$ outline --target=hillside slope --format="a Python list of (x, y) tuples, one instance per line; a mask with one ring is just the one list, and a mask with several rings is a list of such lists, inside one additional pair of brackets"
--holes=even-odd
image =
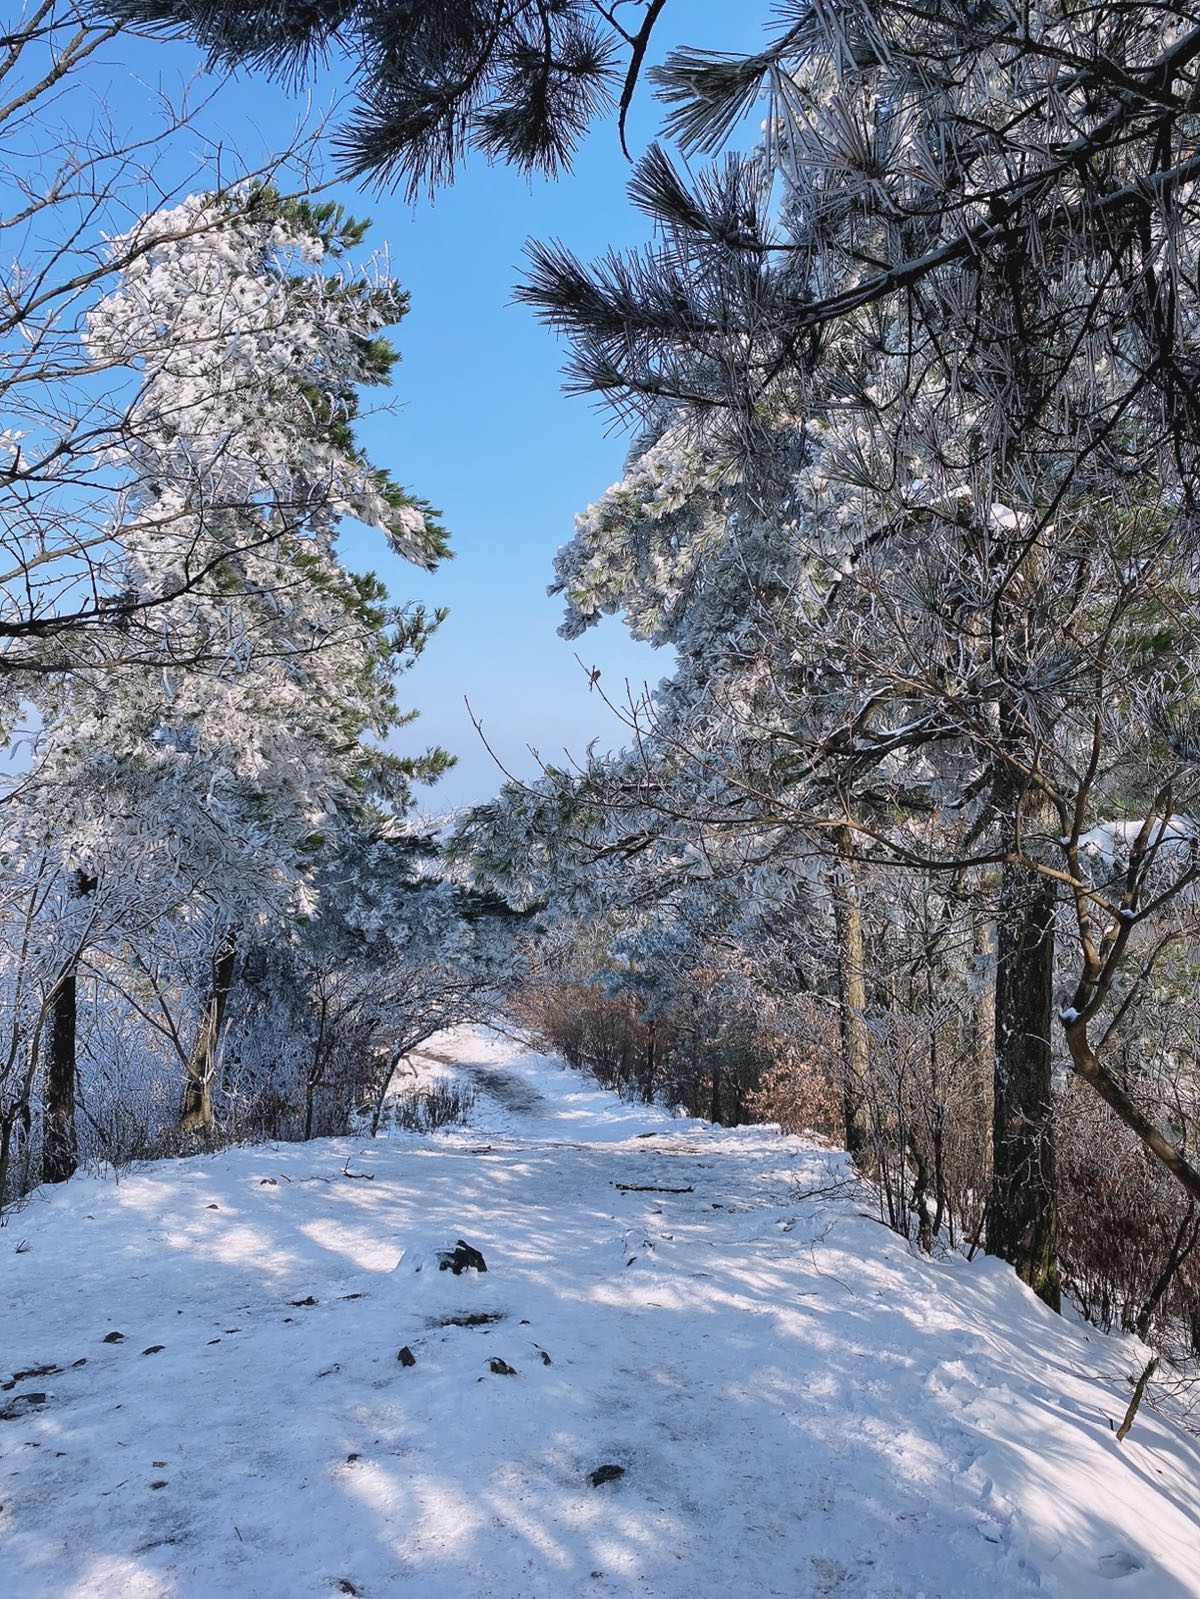
[[(1179, 1599), (1200, 1594), (1200, 1443), (1144, 1409), (1124, 1446), (1113, 1439), (1142, 1351), (1053, 1316), (994, 1261), (921, 1261), (871, 1217), (840, 1156), (759, 1129), (728, 1132), (628, 1105), (500, 1035), (466, 1029), (435, 1040), (425, 1068), (471, 1078), (480, 1090), (470, 1127), (434, 1135), (238, 1149), (39, 1193), (0, 1233), (0, 1375), (28, 1373), (0, 1394), (0, 1590), (16, 1599), (322, 1599), (326, 1595), (468, 1599), (845, 1595), (871, 1599), (1018, 1599), (1038, 1593), (1069, 1599)], [(437, 1272), (433, 1251), (462, 1237), (485, 1255), (487, 1274)], [(588, 1475), (609, 1464), (624, 1474), (592, 1487)]]

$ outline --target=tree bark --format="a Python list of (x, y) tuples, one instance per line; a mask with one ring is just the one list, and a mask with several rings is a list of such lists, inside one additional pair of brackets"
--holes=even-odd
[(709, 1121), (716, 1125), (722, 1125), (722, 1106), (720, 1090), (720, 1070), (715, 1058), (711, 1065), (710, 1088)]
[(315, 1100), (315, 1090), (322, 1080), (327, 1062), (326, 1038), (328, 1023), (328, 997), (323, 993), (319, 1004), (317, 1035), (314, 1045), (311, 1064), (306, 1075), (304, 1097), (304, 1141), (311, 1140), (313, 1131)]
[[(388, 1092), (395, 1077), (401, 1061), (405, 1058), (404, 1051), (393, 1049), (391, 1053), (387, 1072), (376, 1094), (370, 1127), (370, 1135), (373, 1139), (378, 1133)], [(416, 1048), (414, 1044), (408, 1048)]]
[(314, 1116), (314, 1103), (316, 1080), (311, 1074), (306, 1078), (304, 1096), (304, 1126), (303, 1137), (304, 1141), (311, 1141)]
[(873, 1167), (870, 1119), (867, 1102), (867, 1079), (869, 1067), (869, 1042), (866, 1019), (866, 977), (865, 948), (858, 880), (849, 828), (838, 828), (836, 838), (838, 855), (833, 878), (833, 898), (838, 945), (839, 1019), (842, 1054), (842, 1089), (846, 1150), (865, 1172)]
[(644, 1071), (641, 1087), (641, 1095), (643, 1102), (648, 1104), (653, 1102), (657, 1063), (656, 1055), (657, 1037), (657, 1022), (652, 1018), (647, 1025), (647, 1030)]
[[(51, 995), (48, 1016), (49, 1037), (44, 1076), (42, 1162), (42, 1182), (56, 1183), (68, 1180), (77, 1170), (77, 1144), (75, 1122), (77, 1005), (78, 972), (86, 944), (85, 933), (62, 966)], [(68, 890), (70, 899), (79, 900), (88, 897), (97, 888), (97, 877), (80, 867), (72, 875)]]
[(1008, 1261), (1040, 1298), (1057, 1311), (1061, 1302), (1058, 1268), (1058, 1205), (1051, 1049), (1054, 943), (1055, 885), (1016, 861), (1005, 866), (1001, 882), (997, 934), (993, 1132), (993, 1175), (987, 1225), (987, 1251)]
[(972, 931), (974, 972), (977, 988), (974, 1007), (976, 1058), (984, 1080), (990, 1080), (994, 1072), (996, 1024), (995, 1004), (996, 990), (994, 965), (995, 959), (995, 927), (988, 912), (976, 911)]
[(218, 1050), (237, 952), (236, 931), (230, 928), (224, 935), (213, 962), (210, 989), (203, 1008), (195, 1042), (187, 1062), (179, 1124), (181, 1132), (210, 1134), (214, 1127), (212, 1091)]
[(1135, 1385), (1134, 1392), (1122, 1422), (1116, 1433), (1117, 1442), (1122, 1442), (1128, 1436), (1141, 1403), (1148, 1383), (1157, 1369), (1159, 1362), (1159, 1355), (1154, 1355), (1143, 1370)]
[(44, 1082), (42, 1155), (42, 1181), (48, 1183), (64, 1182), (74, 1175), (77, 1168), (77, 1146), (75, 1124), (77, 981), (81, 952), (77, 951), (65, 963), (56, 982), (50, 1008)]
[(1176, 1232), (1162, 1270), (1152, 1287), (1134, 1323), (1134, 1331), (1144, 1340), (1148, 1335), (1153, 1317), (1185, 1260), (1200, 1240), (1200, 1228), (1195, 1203), (1191, 1201)]
[(907, 1149), (913, 1163), (914, 1173), (914, 1182), (911, 1205), (916, 1217), (918, 1246), (924, 1254), (931, 1256), (936, 1235), (928, 1205), (930, 1183), (928, 1162), (917, 1136), (910, 1130), (907, 1140)]

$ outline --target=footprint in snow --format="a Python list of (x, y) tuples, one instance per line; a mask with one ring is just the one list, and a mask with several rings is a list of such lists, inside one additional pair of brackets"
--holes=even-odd
[(1142, 1561), (1126, 1550), (1120, 1549), (1101, 1556), (1098, 1562), (1098, 1569), (1101, 1576), (1107, 1579), (1116, 1580), (1130, 1575), (1144, 1568)]

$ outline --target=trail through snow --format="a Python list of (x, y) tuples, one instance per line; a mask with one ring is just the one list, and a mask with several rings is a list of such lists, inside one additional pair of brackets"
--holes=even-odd
[[(0, 1236), (0, 1593), (7, 1599), (401, 1599), (563, 1599), (852, 1596), (856, 1599), (1195, 1599), (1200, 1593), (1200, 1444), (1146, 1409), (1123, 1446), (1113, 1438), (1142, 1349), (1053, 1316), (994, 1261), (921, 1261), (873, 1219), (841, 1156), (759, 1128), (729, 1132), (622, 1102), (506, 1036), (469, 1028), (441, 1036), (416, 1064), (423, 1073), (464, 1076), (480, 1089), (470, 1126), (434, 1134), (243, 1148), (38, 1192)], [(434, 1252), (461, 1237), (484, 1252), (487, 1274), (437, 1272)], [(624, 1473), (592, 1487), (589, 1474), (609, 1464)]]

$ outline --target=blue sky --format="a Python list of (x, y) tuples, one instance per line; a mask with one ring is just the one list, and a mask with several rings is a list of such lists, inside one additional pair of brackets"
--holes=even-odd
[[(629, 640), (618, 620), (607, 621), (573, 645), (556, 637), (561, 606), (546, 595), (555, 550), (571, 536), (573, 516), (620, 476), (627, 443), (588, 402), (561, 393), (561, 349), (526, 309), (509, 303), (527, 237), (557, 236), (585, 257), (644, 241), (648, 225), (624, 198), (628, 169), (608, 122), (590, 136), (571, 176), (557, 184), (527, 182), (509, 170), (474, 161), (451, 190), (413, 209), (391, 194), (337, 192), (356, 214), (374, 218), (370, 244), (389, 247), (393, 272), (412, 295), (411, 311), (396, 335), (404, 359), (396, 376), (394, 413), (373, 418), (362, 431), (374, 459), (441, 509), (456, 555), (430, 577), (383, 556), (374, 541), (352, 536), (347, 545), (354, 566), (377, 568), (397, 598), (448, 606), (451, 614), (401, 688), (402, 702), (420, 708), (421, 718), (395, 740), (406, 751), (438, 742), (459, 756), (457, 767), (421, 798), (433, 810), (485, 800), (504, 780), (470, 724), (467, 699), (508, 770), (526, 779), (538, 771), (528, 746), (554, 761), (596, 739), (602, 749), (620, 745), (623, 730), (589, 685), (574, 656), (602, 669), (602, 684), (619, 698), (625, 681), (654, 683), (670, 669), (671, 659)], [(757, 48), (770, 0), (671, 0), (660, 19), (657, 55), (676, 42), (735, 50)], [(241, 76), (223, 88), (204, 117), (205, 126), (224, 128), (245, 157), (286, 138), (297, 111), (281, 86)], [(193, 70), (189, 51), (126, 43), (111, 68), (118, 90), (122, 71), (165, 81)], [(660, 110), (644, 82), (629, 126), (634, 153), (654, 134)], [(328, 80), (317, 85), (317, 98), (334, 92)]]

